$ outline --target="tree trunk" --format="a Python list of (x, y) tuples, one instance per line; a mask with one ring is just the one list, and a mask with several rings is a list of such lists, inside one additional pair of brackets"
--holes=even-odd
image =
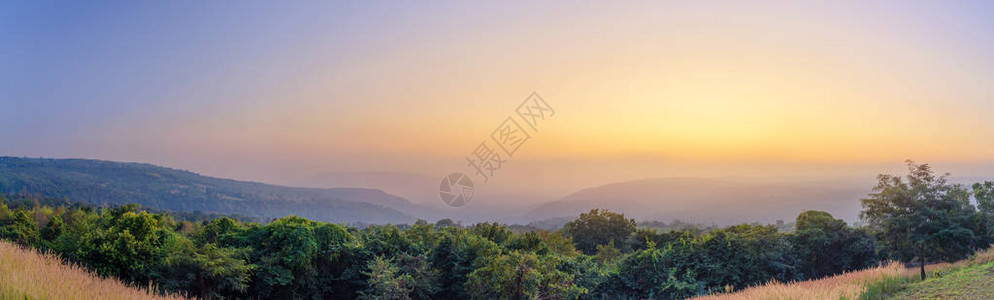
[(925, 266), (924, 248), (924, 244), (923, 242), (920, 246), (919, 251), (920, 271), (921, 280), (923, 281), (926, 279)]

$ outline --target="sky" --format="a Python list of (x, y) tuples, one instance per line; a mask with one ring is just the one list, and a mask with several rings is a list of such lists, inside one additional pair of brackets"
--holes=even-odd
[(934, 164), (937, 169), (970, 176), (987, 176), (994, 165), (994, 89), (994, 3), (987, 1), (685, 1), (580, 2), (576, 1), (338, 1), (275, 3), (269, 1), (63, 2), (6, 2), (0, 5), (0, 128), (0, 155), (149, 162), (214, 176), (288, 184), (320, 185), (311, 179), (328, 172), (406, 172), (441, 178), (450, 172), (468, 172), (465, 159), (534, 91), (556, 110), (491, 181), (523, 188), (560, 192), (615, 181), (668, 176), (866, 176), (903, 170), (905, 158)]

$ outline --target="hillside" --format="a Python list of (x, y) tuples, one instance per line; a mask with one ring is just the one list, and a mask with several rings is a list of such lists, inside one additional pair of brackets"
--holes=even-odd
[(719, 293), (712, 295), (693, 298), (699, 300), (810, 299), (882, 299), (901, 300), (924, 299), (991, 299), (994, 295), (994, 249), (993, 248), (975, 253), (971, 258), (953, 263), (939, 263), (926, 266), (927, 280), (919, 281), (919, 268), (905, 268), (897, 263), (838, 275), (816, 280), (789, 283), (771, 282), (732, 293)]
[(858, 299), (866, 292), (869, 285), (878, 282), (882, 282), (891, 278), (905, 278), (914, 272), (906, 269), (897, 264), (890, 265), (842, 274), (822, 279), (790, 283), (770, 282), (733, 293), (692, 298), (696, 300), (756, 300), (779, 299), (822, 299), (826, 300), (847, 299)]
[(924, 281), (912, 280), (905, 284), (891, 299), (990, 299), (994, 296), (994, 258), (994, 250), (989, 250), (975, 254), (969, 259), (928, 272), (930, 276)]
[(146, 291), (129, 287), (114, 279), (100, 278), (79, 267), (64, 264), (57, 258), (51, 255), (43, 255), (31, 250), (20, 247), (5, 241), (0, 241), (0, 299), (183, 299), (175, 296), (167, 297), (150, 294)]
[(581, 190), (556, 201), (544, 204), (531, 211), (528, 216), (534, 220), (576, 215), (592, 208), (603, 208), (622, 213), (640, 220), (679, 220), (695, 223), (715, 223), (723, 225), (757, 221), (771, 223), (779, 219), (789, 220), (804, 210), (823, 210), (850, 221), (855, 220), (859, 207), (858, 199), (868, 194), (870, 186), (843, 182), (813, 182), (769, 181), (749, 179), (675, 178), (657, 178), (622, 182)]
[(96, 205), (113, 205), (129, 203), (136, 203), (146, 207), (179, 211), (196, 211), (229, 214), (238, 214), (265, 219), (276, 218), (292, 214), (319, 221), (381, 223), (408, 223), (413, 219), (400, 211), (414, 211), (418, 207), (407, 200), (373, 189), (351, 188), (333, 188), (327, 189), (290, 187), (209, 177), (186, 171), (139, 163), (127, 163), (81, 159), (52, 159), (0, 157), (0, 194), (30, 194), (53, 198), (65, 198)]

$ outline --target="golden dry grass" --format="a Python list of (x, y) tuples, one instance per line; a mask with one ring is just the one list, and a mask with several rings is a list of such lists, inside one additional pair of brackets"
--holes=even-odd
[(40, 254), (32, 250), (23, 248), (4, 241), (0, 241), (0, 299), (184, 299), (180, 297), (170, 296), (165, 297), (156, 295), (148, 291), (130, 287), (116, 280), (107, 278), (101, 278), (77, 266), (65, 264), (57, 257), (47, 254)]
[(979, 265), (994, 262), (994, 247), (987, 249), (983, 251), (979, 251), (972, 256), (969, 260), (970, 264)]
[(834, 276), (817, 280), (788, 283), (782, 283), (774, 281), (761, 285), (745, 289), (735, 293), (706, 296), (693, 298), (697, 300), (734, 300), (741, 299), (745, 300), (764, 299), (830, 299), (834, 300), (843, 299), (857, 299), (866, 289), (868, 284), (883, 279), (914, 275), (913, 270), (907, 269), (895, 262), (888, 265)]
[(915, 281), (910, 283), (896, 295), (892, 299), (994, 299), (994, 248), (975, 253), (971, 258), (951, 264), (944, 264), (927, 271), (929, 278), (925, 281)]

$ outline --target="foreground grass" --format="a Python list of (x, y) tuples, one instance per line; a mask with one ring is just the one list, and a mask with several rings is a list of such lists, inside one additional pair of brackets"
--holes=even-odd
[(4, 241), (0, 241), (0, 299), (144, 299), (183, 299), (179, 297), (164, 297), (156, 295), (147, 291), (129, 287), (114, 279), (101, 278), (79, 267), (65, 264), (55, 256), (40, 254), (32, 250), (23, 248)]
[(934, 270), (925, 281), (912, 281), (905, 284), (902, 290), (895, 294), (891, 299), (994, 299), (994, 248), (978, 253), (969, 259)]
[(789, 283), (770, 282), (766, 284), (745, 289), (736, 293), (716, 295), (694, 298), (698, 300), (769, 299), (864, 299), (868, 300), (891, 299), (994, 299), (994, 248), (977, 253), (969, 259), (950, 264), (945, 263), (926, 266), (927, 280), (920, 281), (917, 267), (908, 269), (896, 263), (865, 270), (843, 274), (818, 280)]
[(991, 299), (994, 295), (994, 262), (981, 265), (971, 266), (955, 270), (939, 277), (929, 278), (924, 281), (907, 283), (903, 290), (895, 295), (892, 299)]
[(700, 297), (694, 299), (701, 300), (723, 300), (784, 299), (858, 299), (867, 291), (869, 286), (875, 286), (882, 282), (895, 282), (904, 280), (910, 276), (911, 272), (899, 264), (893, 263), (888, 265), (859, 271), (846, 273), (817, 280), (787, 283), (773, 281), (765, 284), (745, 289), (735, 293)]

